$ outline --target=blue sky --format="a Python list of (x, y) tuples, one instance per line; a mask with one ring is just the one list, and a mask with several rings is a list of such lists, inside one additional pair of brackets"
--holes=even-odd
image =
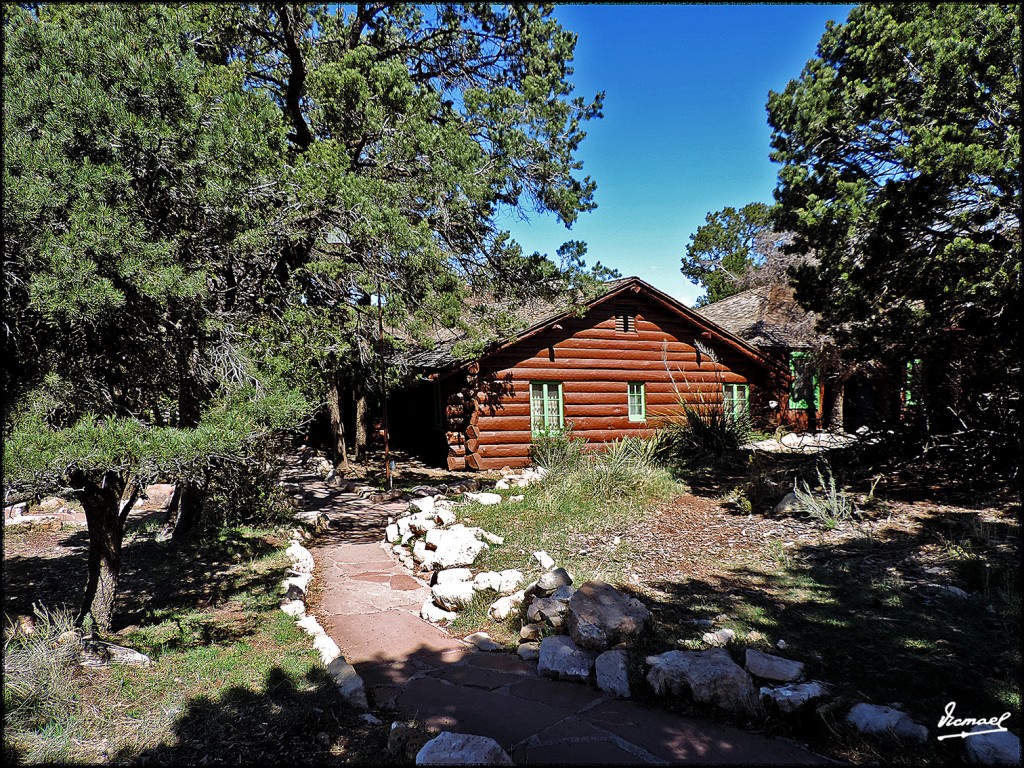
[(636, 275), (691, 306), (702, 291), (678, 272), (690, 235), (703, 223), (708, 212), (756, 201), (771, 203), (778, 167), (768, 159), (770, 134), (765, 108), (769, 90), (781, 91), (813, 55), (828, 19), (844, 23), (852, 5), (666, 5), (557, 5), (555, 15), (564, 27), (578, 34), (573, 80), (578, 94), (589, 97), (605, 89), (604, 119), (589, 122), (578, 156), (597, 185), (597, 210), (581, 215), (570, 231), (550, 215), (531, 214), (527, 223), (509, 216), (501, 221), (527, 252), (539, 251), (554, 257), (559, 244), (577, 238), (588, 243), (588, 264), (599, 261), (628, 275)]

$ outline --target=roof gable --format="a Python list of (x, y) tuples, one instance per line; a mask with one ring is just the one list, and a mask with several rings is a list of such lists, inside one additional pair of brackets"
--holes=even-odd
[[(609, 282), (605, 291), (583, 303), (587, 311), (604, 304), (643, 296), (663, 306), (696, 327), (701, 337), (717, 340), (732, 348), (762, 367), (773, 369), (777, 367), (776, 362), (735, 334), (729, 331), (637, 277), (630, 277)], [(458, 370), (476, 359), (487, 356), (513, 344), (521, 342), (574, 315), (570, 304), (566, 302), (561, 306), (551, 304), (533, 309), (533, 321), (524, 330), (505, 338), (495, 340), (482, 355), (469, 359), (459, 359), (451, 353), (457, 339), (429, 350), (425, 350), (409, 357), (410, 366), (431, 369), (443, 376)]]

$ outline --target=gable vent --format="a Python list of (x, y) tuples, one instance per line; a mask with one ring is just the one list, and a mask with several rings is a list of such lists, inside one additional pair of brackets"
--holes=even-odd
[(622, 333), (636, 333), (636, 318), (637, 310), (636, 306), (618, 306), (616, 309), (616, 331)]

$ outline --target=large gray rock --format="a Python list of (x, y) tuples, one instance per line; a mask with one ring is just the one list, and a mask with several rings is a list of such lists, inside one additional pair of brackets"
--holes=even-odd
[(795, 682), (802, 678), (804, 673), (804, 665), (799, 662), (768, 654), (752, 649), (746, 649), (745, 664), (747, 670), (757, 677), (780, 682)]
[(574, 582), (568, 572), (563, 568), (557, 568), (546, 572), (538, 578), (536, 587), (538, 595), (545, 596), (550, 594), (562, 586), (570, 585)]
[(862, 733), (873, 735), (880, 735), (890, 733), (904, 740), (925, 743), (928, 738), (928, 728), (915, 722), (906, 714), (890, 707), (865, 703), (859, 703), (853, 707), (847, 715), (846, 722)]
[(789, 492), (783, 498), (774, 508), (774, 514), (779, 515), (793, 515), (801, 513), (803, 509), (795, 493)]
[(603, 653), (598, 656), (595, 663), (596, 680), (598, 688), (602, 690), (622, 698), (631, 698), (631, 691), (629, 683), (628, 654), (623, 650), (611, 650)]
[(592, 677), (597, 654), (580, 648), (568, 636), (552, 636), (543, 639), (540, 646), (540, 654), (538, 664), (538, 674), (561, 680), (567, 680), (588, 683)]
[(631, 641), (642, 633), (650, 625), (652, 618), (650, 611), (640, 601), (625, 594), (601, 581), (593, 580), (584, 583), (574, 592), (569, 602), (567, 622), (569, 632), (577, 645), (595, 651), (604, 651), (620, 643)]
[(825, 685), (815, 681), (774, 688), (762, 687), (760, 692), (762, 703), (768, 705), (772, 703), (781, 715), (792, 715), (823, 699), (829, 693)]
[(415, 765), (514, 765), (512, 759), (505, 753), (497, 742), (488, 737), (466, 734), (443, 732), (423, 746), (417, 754), (415, 760)]
[(728, 652), (721, 648), (714, 648), (703, 651), (672, 651), (645, 659), (651, 667), (646, 679), (657, 695), (690, 695), (697, 702), (714, 704), (728, 711), (743, 713), (755, 713), (758, 705), (758, 696), (750, 675), (732, 660)]
[[(1021, 763), (1021, 746), (1019, 737), (1007, 731), (999, 733), (991, 733), (967, 737), (964, 741), (964, 746), (969, 760), (974, 763), (986, 765), (1017, 765)], [(989, 730), (992, 726), (984, 725), (976, 725), (971, 729), (971, 733)]]
[(562, 626), (568, 606), (565, 601), (549, 598), (537, 598), (532, 601), (527, 609), (527, 618), (530, 622), (537, 623), (547, 622), (556, 627)]

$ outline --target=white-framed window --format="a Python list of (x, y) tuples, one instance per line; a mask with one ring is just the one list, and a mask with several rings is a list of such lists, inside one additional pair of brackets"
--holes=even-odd
[(749, 386), (746, 384), (723, 384), (723, 404), (726, 417), (734, 420), (746, 418), (749, 413)]
[(564, 421), (563, 387), (561, 382), (547, 381), (532, 381), (530, 385), (530, 401), (531, 431), (536, 434), (564, 428)]
[(646, 421), (646, 411), (645, 384), (642, 382), (629, 382), (627, 386), (628, 413), (630, 421), (637, 422), (641, 422)]

